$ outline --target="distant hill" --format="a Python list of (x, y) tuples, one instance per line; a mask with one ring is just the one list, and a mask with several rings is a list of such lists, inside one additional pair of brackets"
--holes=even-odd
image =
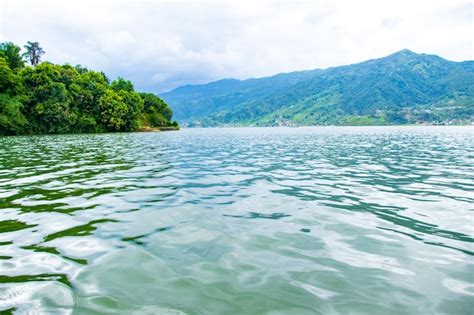
[(453, 62), (434, 55), (418, 54), (408, 50), (403, 50), (383, 58), (370, 60), (361, 63), (345, 66), (280, 74), (271, 77), (244, 80), (228, 79), (213, 82), (203, 85), (187, 85), (159, 95), (172, 107), (176, 118), (179, 122), (189, 126), (244, 125), (272, 126), (277, 125), (356, 125), (422, 123), (472, 123), (474, 119), (474, 61)]

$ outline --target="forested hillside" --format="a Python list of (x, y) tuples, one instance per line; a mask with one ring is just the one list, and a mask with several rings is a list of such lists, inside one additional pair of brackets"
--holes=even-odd
[(474, 61), (456, 62), (449, 61), (434, 55), (418, 54), (405, 49), (386, 57), (346, 66), (282, 74), (266, 78), (243, 80), (227, 79), (203, 85), (181, 87), (160, 96), (172, 107), (179, 121), (190, 126), (237, 125), (355, 125), (425, 123), (435, 124), (470, 123), (474, 121)]
[(154, 94), (146, 93), (138, 93), (131, 82), (122, 78), (117, 79), (111, 82), (104, 73), (90, 70), (82, 66), (58, 65), (47, 62), (40, 62), (44, 52), (37, 42), (30, 42), (24, 47), (26, 51), (22, 55), (20, 47), (10, 42), (0, 43), (0, 135), (67, 133), (100, 132), (133, 131), (143, 128), (155, 127), (160, 128), (177, 128), (177, 122), (171, 122), (172, 111), (166, 103)]

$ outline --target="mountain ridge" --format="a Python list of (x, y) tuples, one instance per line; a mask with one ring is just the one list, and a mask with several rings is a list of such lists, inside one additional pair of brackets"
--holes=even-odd
[(189, 85), (180, 87), (160, 95), (173, 109), (177, 120), (188, 126), (250, 125), (270, 126), (275, 125), (321, 125), (426, 123), (469, 123), (474, 121), (474, 60), (458, 62), (446, 60), (436, 55), (416, 53), (407, 49), (403, 49), (387, 56), (349, 65), (310, 70), (281, 73), (268, 77), (241, 80), (235, 79), (224, 79), (201, 85)]

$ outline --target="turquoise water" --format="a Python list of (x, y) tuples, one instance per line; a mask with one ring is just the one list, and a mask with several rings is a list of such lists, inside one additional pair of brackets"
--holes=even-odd
[(303, 128), (186, 129), (179, 132), (15, 137), (0, 137), (0, 310), (9, 310), (16, 314), (409, 314), (472, 314), (474, 307), (473, 213), (474, 207), (474, 127), (322, 127)]

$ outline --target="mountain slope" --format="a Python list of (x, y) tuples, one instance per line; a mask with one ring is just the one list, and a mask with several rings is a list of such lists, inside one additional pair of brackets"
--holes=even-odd
[(210, 126), (217, 125), (314, 125), (337, 124), (393, 124), (422, 122), (435, 123), (468, 122), (474, 120), (474, 61), (454, 62), (433, 55), (417, 54), (407, 50), (403, 50), (386, 57), (346, 66), (281, 74), (265, 78), (244, 80), (226, 79), (203, 85), (185, 86), (160, 95), (173, 108), (176, 119), (185, 124)]

